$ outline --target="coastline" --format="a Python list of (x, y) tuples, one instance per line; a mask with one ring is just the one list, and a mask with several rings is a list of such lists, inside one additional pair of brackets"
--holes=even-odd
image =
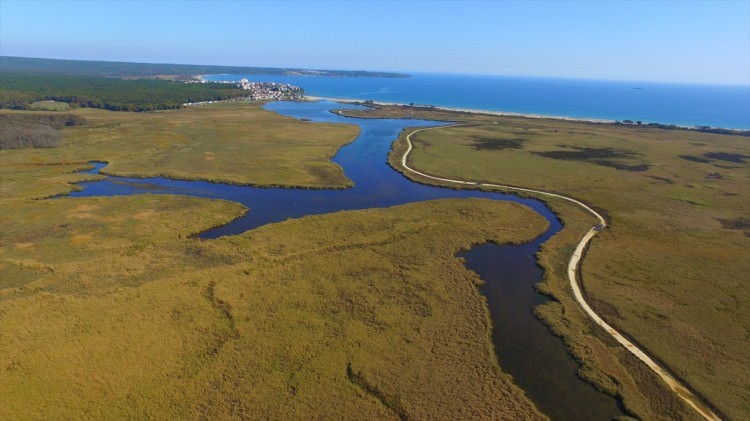
[(669, 130), (685, 130), (709, 133), (750, 136), (750, 130), (733, 128), (708, 126), (692, 126), (675, 124), (655, 123), (634, 124), (628, 120), (618, 120), (539, 114), (464, 108), (399, 103), (341, 98), (304, 95), (301, 101), (329, 101), (346, 104), (353, 104), (367, 106), (400, 107), (432, 111), (439, 111), (466, 114), (542, 119), (595, 124), (603, 124), (620, 125), (625, 127), (642, 128), (653, 128)]
[[(458, 112), (470, 112), (510, 117), (547, 118), (563, 121), (578, 121), (607, 124), (620, 121), (623, 125), (646, 126), (665, 128), (719, 129), (750, 133), (750, 123), (746, 116), (748, 93), (741, 87), (705, 87), (701, 85), (657, 83), (643, 84), (644, 88), (637, 90), (630, 81), (606, 81), (502, 77), (475, 78), (470, 75), (436, 74), (415, 74), (413, 81), (381, 81), (366, 78), (362, 80), (327, 78), (295, 78), (266, 76), (258, 77), (257, 81), (284, 82), (303, 87), (310, 98), (323, 98), (341, 102), (361, 101), (375, 104), (425, 107), (433, 106), (437, 109)], [(250, 75), (232, 75), (224, 76), (206, 75), (205, 80), (237, 80), (241, 77), (256, 80)]]
[(437, 106), (413, 105), (401, 103), (376, 101), (366, 102), (362, 100), (341, 98), (324, 97), (305, 95), (303, 100), (316, 101), (329, 101), (346, 104), (387, 106), (406, 107), (420, 108), (421, 109), (453, 112), (457, 113), (474, 114), (489, 115), (511, 117), (518, 117), (540, 119), (547, 119), (605, 124), (614, 124), (616, 120), (563, 116), (513, 112), (505, 111), (497, 111), (468, 108), (460, 108)]

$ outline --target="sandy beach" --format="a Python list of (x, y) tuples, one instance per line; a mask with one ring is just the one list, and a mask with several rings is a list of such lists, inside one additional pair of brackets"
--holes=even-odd
[[(504, 116), (518, 117), (542, 119), (549, 119), (586, 122), (595, 123), (615, 123), (615, 120), (587, 118), (580, 118), (564, 116), (532, 114), (513, 112), (463, 108), (444, 107), (438, 106), (414, 105), (413, 107), (446, 111), (464, 113)], [(366, 104), (364, 100), (340, 98), (311, 96), (305, 95), (304, 99), (312, 101), (322, 101), (324, 100), (348, 104), (369, 105), (392, 106), (397, 106), (410, 107), (410, 104), (387, 102), (373, 101)]]

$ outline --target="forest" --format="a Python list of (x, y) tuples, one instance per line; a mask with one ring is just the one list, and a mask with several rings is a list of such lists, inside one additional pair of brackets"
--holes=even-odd
[(210, 83), (188, 83), (150, 79), (120, 79), (88, 76), (14, 73), (2, 71), (0, 79), (0, 108), (23, 110), (29, 108), (35, 101), (52, 100), (67, 103), (74, 107), (101, 108), (114, 111), (151, 111), (181, 108), (185, 103), (226, 100), (248, 96), (246, 91), (232, 84)]
[(215, 74), (272, 75), (284, 76), (291, 75), (300, 75), (332, 77), (410, 77), (406, 74), (383, 72), (352, 71), (330, 70), (318, 70), (277, 68), (225, 66), (203, 65), (139, 63), (99, 61), (69, 60), (0, 56), (0, 68), (2, 72), (15, 73), (40, 74), (74, 75), (125, 78), (130, 77), (153, 77), (161, 75), (184, 76)]

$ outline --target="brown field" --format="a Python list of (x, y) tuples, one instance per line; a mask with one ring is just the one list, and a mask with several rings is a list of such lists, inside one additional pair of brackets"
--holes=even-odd
[[(612, 325), (629, 335), (732, 420), (750, 418), (750, 352), (748, 330), (750, 326), (750, 288), (747, 281), (750, 270), (750, 231), (747, 217), (750, 213), (750, 140), (746, 137), (544, 119), (471, 115), (472, 125), (424, 131), (411, 137), (415, 145), (408, 164), (421, 171), (443, 177), (515, 185), (573, 196), (605, 212), (611, 225), (594, 240), (582, 265), (583, 283), (590, 302)], [(591, 217), (567, 205), (551, 201), (550, 205), (562, 216), (568, 229), (549, 242), (539, 258), (546, 270), (546, 282), (539, 286), (558, 300), (539, 309), (540, 315), (556, 333), (562, 335), (583, 366), (581, 374), (605, 390), (622, 395), (628, 407), (643, 418), (693, 416), (649, 373), (592, 328), (571, 297), (564, 270), (574, 244), (593, 222)], [(347, 113), (363, 117), (396, 116), (405, 112), (397, 106)], [(466, 114), (409, 110), (410, 116), (462, 121)], [(389, 161), (397, 167), (405, 147), (403, 134)]]

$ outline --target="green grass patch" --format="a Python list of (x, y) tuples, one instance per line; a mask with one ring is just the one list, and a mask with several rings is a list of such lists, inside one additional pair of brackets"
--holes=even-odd
[(33, 103), (29, 104), (29, 109), (35, 111), (67, 111), (71, 109), (68, 103), (48, 100), (46, 101), (37, 101)]

